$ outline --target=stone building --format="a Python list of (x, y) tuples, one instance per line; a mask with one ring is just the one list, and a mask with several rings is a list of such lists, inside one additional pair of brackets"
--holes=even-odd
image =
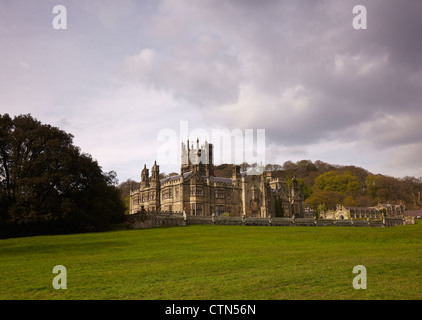
[(195, 146), (182, 143), (181, 150), (181, 171), (179, 175), (171, 176), (164, 179), (159, 179), (159, 167), (155, 161), (151, 169), (151, 177), (145, 164), (141, 174), (141, 181), (139, 187), (132, 189), (130, 195), (130, 213), (132, 214), (143, 211), (150, 212), (184, 212), (188, 215), (204, 216), (221, 215), (256, 217), (280, 216), (289, 217), (301, 217), (305, 215), (303, 192), (301, 187), (294, 178), (290, 187), (283, 180), (272, 178), (271, 174), (255, 168), (242, 173), (239, 165), (233, 165), (232, 178), (214, 176), (213, 153), (213, 145), (207, 142), (200, 146), (198, 139)]
[(342, 205), (338, 204), (335, 211), (330, 211), (321, 214), (321, 218), (324, 219), (347, 220), (352, 219), (379, 219), (383, 217), (402, 217), (405, 209), (403, 204), (379, 204), (373, 207), (345, 207)]

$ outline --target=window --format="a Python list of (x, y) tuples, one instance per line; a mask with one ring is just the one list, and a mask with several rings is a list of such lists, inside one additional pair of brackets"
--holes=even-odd
[(196, 215), (200, 216), (201, 214), (202, 216), (202, 205), (201, 203), (197, 203), (196, 206)]
[(198, 216), (202, 215), (203, 211), (203, 207), (202, 203), (191, 203), (191, 209), (192, 215), (194, 215)]
[(225, 207), (223, 206), (216, 205), (215, 208), (215, 215), (218, 216), (224, 214), (225, 210)]
[(215, 198), (219, 198), (221, 199), (225, 198), (225, 194), (224, 190), (218, 189), (216, 190), (215, 191)]
[(203, 191), (202, 187), (198, 187), (195, 186), (191, 187), (191, 196), (201, 196), (203, 195)]
[(251, 191), (252, 195), (252, 199), (255, 200), (256, 200), (256, 189), (254, 185), (252, 188), (252, 193)]
[(172, 198), (173, 197), (172, 193), (172, 189), (165, 189), (167, 190), (163, 190), (162, 194), (164, 199), (168, 198)]

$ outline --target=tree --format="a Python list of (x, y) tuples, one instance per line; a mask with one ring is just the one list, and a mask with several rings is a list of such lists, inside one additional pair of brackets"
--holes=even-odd
[(323, 173), (327, 172), (328, 171), (334, 170), (336, 167), (333, 165), (327, 163), (320, 160), (316, 160), (314, 163), (314, 165), (318, 171), (318, 172)]
[(334, 191), (342, 193), (351, 192), (359, 192), (361, 189), (361, 180), (357, 177), (347, 170), (342, 173), (333, 170), (322, 174), (315, 179), (314, 188), (318, 190), (329, 191)]
[(129, 195), (132, 187), (134, 189), (139, 187), (139, 183), (132, 179), (128, 179), (125, 181), (118, 185), (118, 187), (121, 191), (121, 195), (123, 199), (124, 198)]
[(365, 169), (358, 167), (350, 165), (348, 166), (342, 167), (340, 170), (341, 172), (348, 171), (352, 173), (352, 174), (360, 179), (360, 181), (364, 182), (366, 178), (369, 174), (369, 172)]
[(12, 118), (7, 114), (0, 116), (0, 229), (3, 235), (7, 232), (8, 236), (47, 233), (75, 232), (100, 229), (106, 228), (110, 223), (119, 221), (123, 216), (124, 208), (120, 198), (120, 192), (115, 186), (117, 181), (115, 172), (103, 173), (100, 166), (88, 154), (82, 153), (79, 148), (73, 145), (73, 136), (55, 127), (43, 124), (29, 115), (22, 115)]
[(286, 173), (287, 174), (291, 176), (294, 176), (298, 168), (298, 166), (294, 163), (292, 161), (288, 160), (289, 161), (284, 162), (282, 169), (283, 167), (283, 169)]
[(385, 202), (398, 201), (406, 198), (406, 192), (402, 183), (399, 179), (379, 174), (377, 175), (368, 175), (365, 182), (366, 188), (366, 194), (375, 199), (379, 202)]
[(354, 198), (352, 197), (354, 196), (349, 195), (344, 198), (342, 202), (343, 206), (348, 207), (356, 207), (356, 202)]
[(368, 207), (376, 205), (376, 202), (370, 197), (366, 195), (359, 195), (354, 198), (356, 203), (356, 206), (359, 207)]
[(296, 161), (297, 168), (298, 166), (297, 172), (297, 176), (300, 177), (304, 177), (308, 175), (313, 172), (315, 172), (317, 171), (317, 167), (313, 164), (311, 160), (302, 160), (297, 162)]
[(336, 209), (336, 205), (342, 203), (343, 196), (341, 193), (333, 191), (325, 191), (317, 190), (312, 193), (312, 194), (305, 202), (305, 204), (310, 206), (314, 211), (315, 212), (319, 213), (321, 207), (325, 209), (332, 210)]
[(139, 188), (139, 183), (131, 179), (127, 179), (126, 181), (120, 184), (119, 184), (118, 188), (120, 189), (121, 194), (121, 198), (124, 204), (125, 208), (125, 214), (129, 214), (130, 212), (130, 191)]
[(401, 180), (403, 187), (403, 200), (407, 200), (405, 201), (410, 205), (407, 207), (414, 209), (419, 209), (421, 198), (420, 200), (420, 195), (422, 191), (422, 179), (413, 177), (405, 176), (407, 177), (402, 178)]

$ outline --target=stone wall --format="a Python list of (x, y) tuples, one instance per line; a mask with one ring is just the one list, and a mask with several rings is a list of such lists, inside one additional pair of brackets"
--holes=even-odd
[(153, 228), (158, 227), (164, 227), (183, 226), (185, 225), (185, 221), (182, 215), (178, 214), (152, 214), (146, 213), (148, 214), (137, 213), (139, 214), (134, 214), (125, 216), (124, 224), (133, 229)]
[(256, 226), (318, 226), (316, 227), (331, 226), (368, 227), (390, 227), (399, 225), (410, 224), (402, 218), (396, 217), (386, 217), (382, 220), (321, 220), (306, 218), (255, 218), (220, 216), (187, 216), (182, 214), (158, 213), (137, 213), (139, 214), (127, 215), (125, 218), (125, 224), (130, 228), (135, 229), (179, 226), (205, 224), (206, 225), (233, 225)]

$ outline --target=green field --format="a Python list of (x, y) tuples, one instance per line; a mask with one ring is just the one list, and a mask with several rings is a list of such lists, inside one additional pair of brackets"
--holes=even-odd
[[(384, 228), (327, 227), (263, 227), (241, 226), (194, 226), (54, 236), (41, 236), (0, 240), (0, 299), (217, 299), (422, 299), (422, 223), (412, 225)], [(67, 270), (67, 290), (55, 290), (51, 284), (55, 276), (52, 272), (54, 265), (64, 265)], [(364, 265), (367, 271), (367, 290), (355, 290), (351, 284), (356, 274), (352, 272), (354, 265)]]

